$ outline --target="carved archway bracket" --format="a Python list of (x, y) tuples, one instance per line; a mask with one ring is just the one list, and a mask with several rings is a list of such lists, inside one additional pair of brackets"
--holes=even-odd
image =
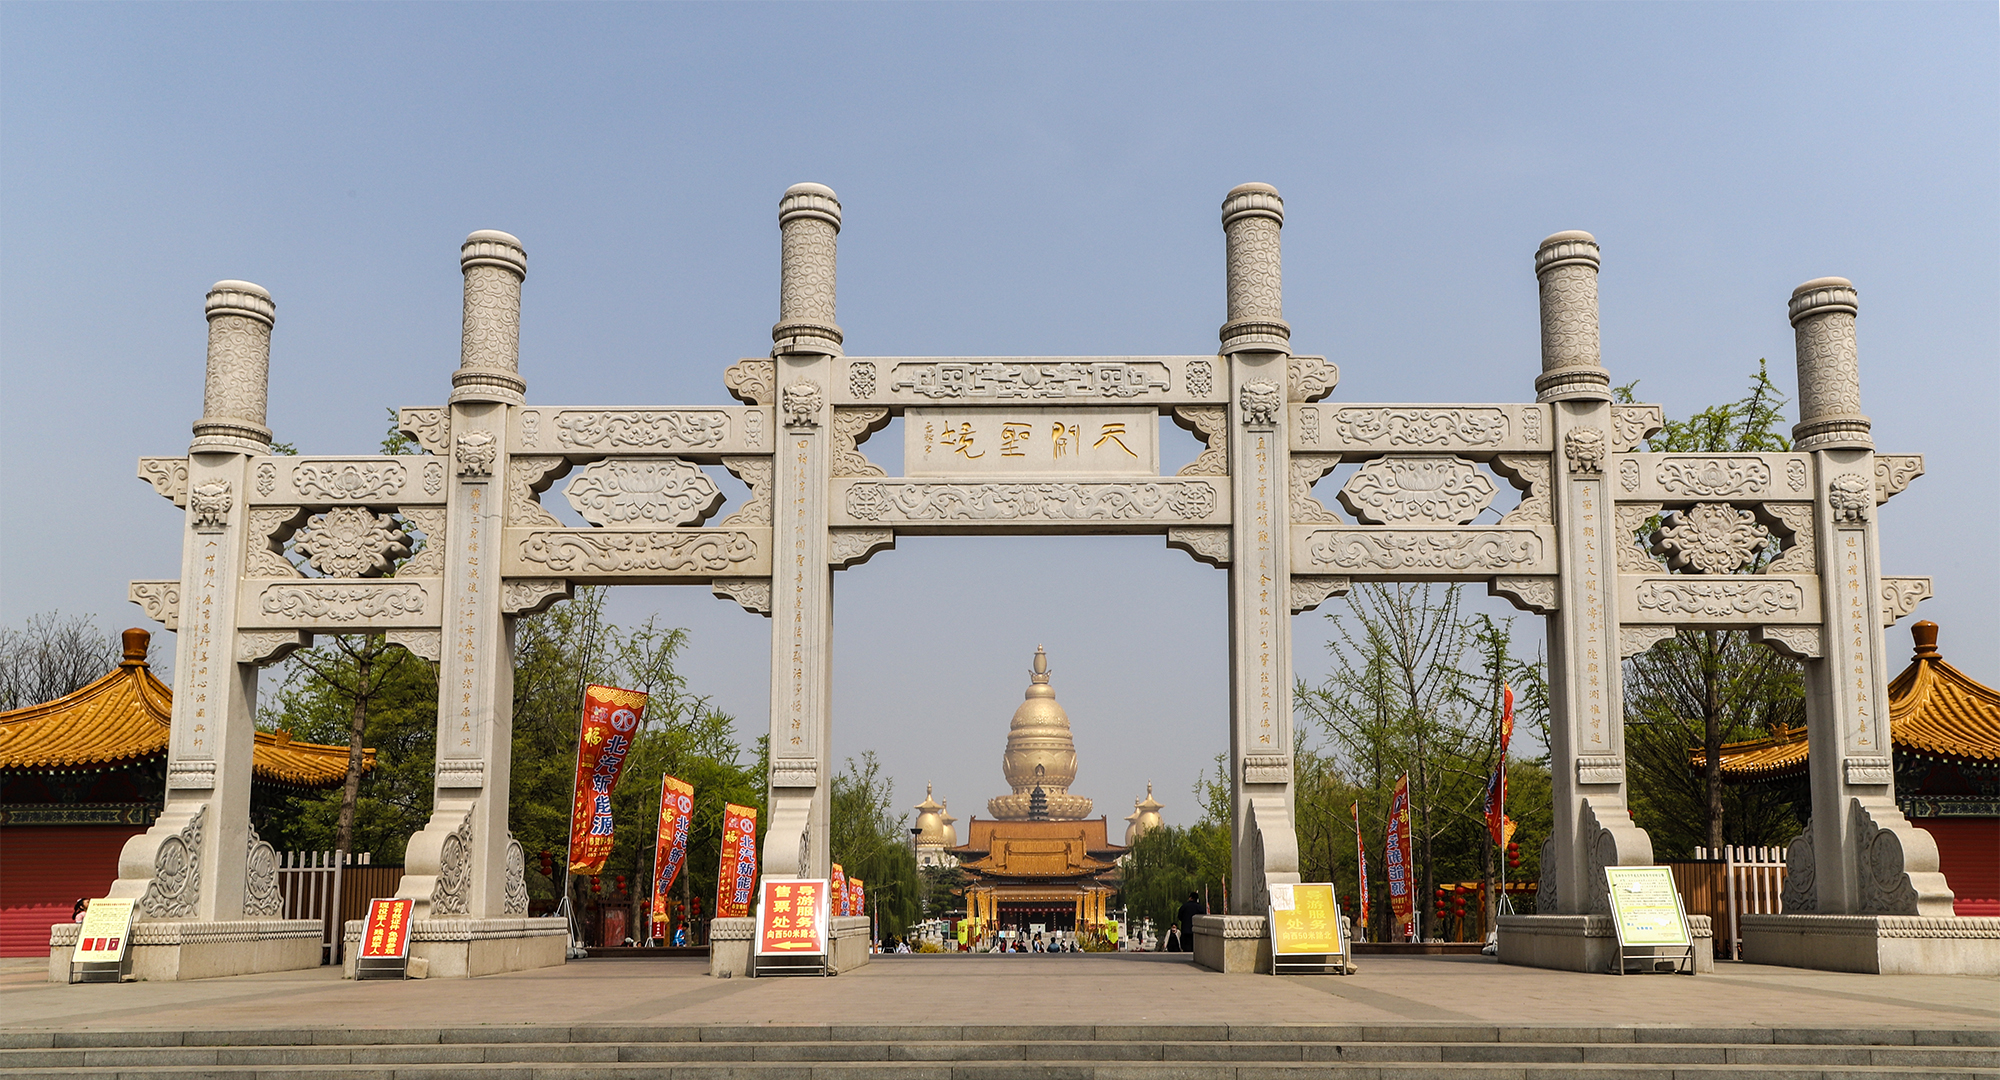
[(287, 631), (239, 631), (236, 637), (235, 658), (237, 662), (264, 666), (277, 662), (300, 648), (310, 647), (314, 638), (308, 632)]
[(1168, 529), (1166, 535), (1167, 546), (1185, 551), (1198, 561), (1219, 568), (1228, 566), (1231, 556), (1231, 531), (1227, 526), (1204, 527), (1173, 527)]
[(895, 532), (890, 529), (852, 528), (835, 528), (829, 530), (829, 562), (834, 569), (841, 569), (865, 563), (878, 551), (893, 549), (895, 541)]
[(1825, 652), (1822, 632), (1820, 626), (1760, 626), (1754, 630), (1753, 639), (1774, 648), (1783, 655), (1803, 660), (1818, 659), (1824, 656)]
[(1315, 609), (1326, 600), (1333, 597), (1344, 597), (1351, 591), (1352, 581), (1350, 577), (1334, 575), (1291, 575), (1290, 580), (1290, 610), (1294, 615)]
[(771, 615), (771, 582), (769, 578), (716, 578), (711, 583), (712, 594), (720, 599), (734, 600), (747, 611), (767, 617)]
[(1555, 613), (1560, 606), (1558, 584), (1558, 578), (1551, 576), (1499, 576), (1488, 581), (1488, 595), (1505, 598), (1518, 609), (1528, 613), (1545, 615)]
[(511, 578), (503, 581), (501, 606), (504, 614), (516, 616), (534, 615), (546, 611), (557, 602), (571, 598), (574, 592), (572, 583), (565, 579), (549, 578)]

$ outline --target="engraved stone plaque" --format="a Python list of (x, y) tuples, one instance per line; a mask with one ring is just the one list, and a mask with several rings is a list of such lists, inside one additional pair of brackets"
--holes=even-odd
[(909, 409), (905, 416), (905, 473), (913, 477), (981, 475), (986, 477), (1107, 476), (1158, 476), (1158, 414), (1154, 409), (1050, 408), (1023, 407), (1016, 409)]

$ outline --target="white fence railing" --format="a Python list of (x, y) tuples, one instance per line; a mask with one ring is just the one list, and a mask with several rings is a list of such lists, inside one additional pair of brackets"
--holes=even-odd
[(1782, 912), (1782, 894), (1786, 873), (1786, 849), (1779, 847), (1745, 846), (1736, 845), (1714, 850), (1702, 847), (1695, 848), (1696, 859), (1720, 859), (1724, 864), (1724, 888), (1727, 924), (1725, 946), (1728, 959), (1740, 959), (1739, 914), (1778, 914)]
[(336, 851), (279, 851), (278, 883), (283, 902), (281, 917), (288, 919), (318, 919), (323, 927), (323, 964), (339, 963), (342, 941), (340, 916), (342, 869), (344, 865), (370, 865), (372, 853), (349, 853), (344, 860), (336, 861)]

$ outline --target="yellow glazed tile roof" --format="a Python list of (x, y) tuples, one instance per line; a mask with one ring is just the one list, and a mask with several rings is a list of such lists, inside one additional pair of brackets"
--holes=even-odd
[[(2000, 762), (2000, 693), (1974, 680), (1944, 661), (1936, 647), (1937, 626), (1922, 620), (1911, 627), (1917, 650), (1911, 663), (1888, 687), (1891, 745), (1934, 755)], [(1723, 745), (1722, 771), (1725, 776), (1742, 780), (1777, 776), (1803, 768), (1809, 754), (1805, 728), (1784, 728), (1768, 737)], [(1701, 768), (1705, 761), (1704, 752), (1697, 747), (1689, 754), (1692, 767)]]
[[(125, 633), (125, 658), (115, 670), (80, 689), (54, 701), (0, 713), (0, 768), (17, 769), (86, 767), (128, 762), (167, 751), (173, 691), (151, 674), (145, 660), (148, 633), (136, 630)], [(288, 733), (256, 732), (253, 756), (255, 778), (263, 781), (308, 788), (330, 787), (344, 782), (349, 748), (291, 741)], [(375, 767), (375, 750), (365, 749), (363, 770)]]

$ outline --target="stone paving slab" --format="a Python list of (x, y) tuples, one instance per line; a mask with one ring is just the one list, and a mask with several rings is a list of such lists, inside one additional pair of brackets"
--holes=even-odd
[(1382, 1041), (1631, 1042), (1746, 1043), (1746, 1029), (1769, 1031), (1768, 1042), (1839, 1044), (1994, 1045), (2000, 1041), (2000, 977), (1876, 976), (1721, 963), (1713, 976), (1609, 976), (1502, 966), (1485, 957), (1373, 957), (1354, 976), (1228, 976), (1207, 972), (1173, 955), (1022, 954), (1015, 956), (892, 956), (834, 978), (712, 979), (700, 959), (575, 961), (562, 967), (464, 980), (345, 982), (333, 967), (177, 983), (60, 985), (44, 982), (46, 968), (0, 967), (0, 1046), (458, 1043), (502, 1039), (552, 1041), (546, 1030), (563, 1027), (591, 1040), (815, 1042), (890, 1038), (881, 1026), (957, 1027), (957, 1037), (977, 1041), (1083, 1041), (1106, 1038), (1189, 1042), (1270, 1037)]

